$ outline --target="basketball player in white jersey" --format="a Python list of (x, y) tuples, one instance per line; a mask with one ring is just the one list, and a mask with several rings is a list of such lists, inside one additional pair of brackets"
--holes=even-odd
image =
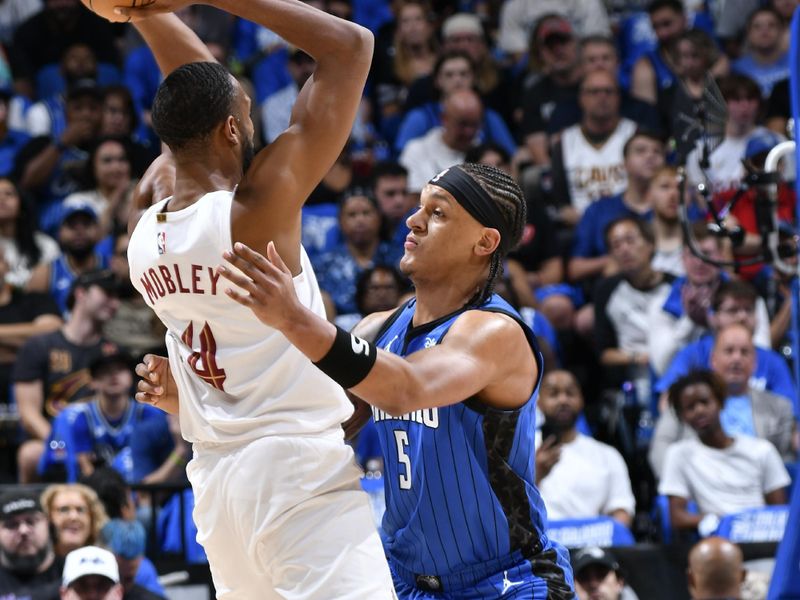
[[(300, 210), (305, 199), (337, 158), (350, 132), (370, 64), (373, 39), (365, 29), (315, 9), (297, 0), (209, 0), (209, 4), (263, 25), (317, 59), (317, 69), (299, 94), (288, 130), (254, 158), (249, 98), (231, 75), (213, 59), (198, 38), (171, 13), (189, 3), (183, 0), (159, 0), (143, 8), (120, 11), (132, 17), (165, 74), (152, 108), (153, 128), (171, 152), (156, 160), (143, 181), (156, 202), (132, 218), (129, 257), (132, 282), (166, 325), (170, 369), (178, 388), (181, 434), (193, 444), (194, 456), (186, 469), (196, 497), (194, 514), (199, 540), (207, 552), (218, 599), (393, 599), (391, 578), (351, 451), (344, 443), (340, 424), (352, 414), (352, 406), (341, 389), (281, 336), (223, 293), (228, 284), (215, 270), (221, 254), (239, 240), (262, 250), (273, 239), (291, 264), (295, 289), (307, 308), (324, 316), (322, 300), (313, 270), (300, 242)], [(175, 191), (167, 197), (157, 195), (172, 187)]]

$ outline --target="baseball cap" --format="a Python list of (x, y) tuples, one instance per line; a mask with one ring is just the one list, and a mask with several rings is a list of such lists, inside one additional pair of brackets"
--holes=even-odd
[(453, 35), (462, 34), (474, 34), (482, 37), (485, 34), (480, 20), (476, 15), (467, 13), (457, 13), (447, 18), (444, 22), (441, 29), (442, 37), (445, 39)]
[(68, 588), (74, 582), (84, 576), (93, 575), (103, 576), (118, 584), (120, 580), (117, 562), (115, 557), (110, 551), (94, 546), (85, 546), (72, 551), (66, 557), (62, 577), (62, 584), (64, 588)]
[(574, 33), (572, 26), (568, 20), (560, 16), (551, 16), (545, 18), (544, 22), (539, 27), (537, 33), (537, 43), (544, 44), (548, 38), (553, 37), (569, 38), (573, 37)]
[(98, 216), (93, 206), (87, 202), (76, 200), (74, 201), (66, 202), (62, 205), (60, 223), (62, 224), (71, 217), (76, 214), (85, 214), (97, 222)]
[(754, 135), (748, 140), (744, 155), (744, 159), (750, 159), (758, 155), (769, 151), (783, 141), (780, 136), (773, 132), (764, 130)]
[(89, 78), (82, 78), (70, 83), (67, 87), (66, 100), (69, 101), (85, 96), (90, 96), (102, 101), (103, 91), (98, 85), (95, 79)]
[(8, 519), (17, 515), (32, 512), (43, 512), (38, 495), (28, 491), (12, 490), (4, 493), (0, 498), (0, 521), (4, 522)]
[(575, 556), (573, 563), (573, 570), (576, 575), (585, 568), (592, 565), (599, 565), (604, 566), (616, 572), (620, 570), (620, 565), (614, 556), (609, 552), (598, 547), (588, 547), (580, 550)]

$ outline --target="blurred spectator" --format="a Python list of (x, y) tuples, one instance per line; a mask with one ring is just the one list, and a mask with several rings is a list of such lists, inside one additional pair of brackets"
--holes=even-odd
[(60, 250), (55, 240), (37, 230), (29, 201), (21, 195), (13, 181), (7, 178), (0, 178), (0, 245), (5, 250), (4, 254), (9, 270), (6, 277), (7, 281), (16, 287), (23, 288), (27, 285), (33, 271), (38, 265), (50, 263), (60, 255)]
[(548, 518), (552, 520), (589, 518), (608, 515), (630, 528), (635, 510), (635, 503), (627, 468), (623, 459), (617, 450), (579, 432), (576, 427), (577, 420), (585, 405), (577, 380), (569, 371), (552, 370), (543, 375), (538, 404), (544, 416), (541, 442), (536, 451), (536, 482), (546, 506)]
[(129, 89), (123, 85), (109, 85), (104, 88), (103, 101), (103, 114), (100, 135), (104, 137), (123, 138), (126, 144), (131, 165), (131, 171), (134, 178), (141, 177), (152, 161), (156, 158), (160, 144), (154, 144), (147, 136), (147, 128), (140, 124), (132, 95)]
[[(729, 278), (718, 267), (710, 264), (695, 256), (686, 244), (683, 249), (683, 263), (686, 275), (675, 280), (668, 293), (655, 299), (650, 306), (648, 319), (650, 324), (649, 351), (651, 365), (657, 375), (663, 374), (679, 349), (709, 332), (708, 316), (714, 294), (721, 282)], [(705, 223), (697, 222), (690, 225), (690, 233), (696, 241), (696, 248), (702, 255), (718, 261), (724, 258), (723, 240), (710, 233)], [(756, 304), (754, 340), (757, 346), (770, 347), (769, 320), (763, 300), (757, 300)]]
[(84, 274), (76, 279), (67, 302), (71, 313), (64, 326), (60, 330), (30, 338), (19, 350), (13, 373), (14, 393), (20, 416), (21, 425), (30, 437), (21, 447), (17, 456), (21, 483), (32, 481), (43, 449), (43, 442), (50, 434), (52, 420), (67, 404), (91, 395), (88, 367), (96, 356), (116, 352), (118, 347), (101, 336), (103, 324), (115, 313), (117, 303), (115, 278), (109, 271), (93, 271)]
[(105, 237), (114, 231), (126, 227), (131, 208), (131, 198), (135, 182), (132, 178), (132, 166), (127, 142), (124, 138), (114, 137), (101, 137), (95, 142), (90, 150), (85, 166), (84, 180), (81, 191), (75, 192), (65, 198), (63, 206), (84, 205), (91, 207), (98, 219), (101, 237)]
[[(451, 51), (441, 55), (437, 60), (433, 75), (435, 88), (439, 99), (445, 99), (456, 91), (474, 89), (475, 85), (475, 74), (474, 65), (469, 55), (460, 51)], [(441, 125), (442, 104), (437, 99), (412, 110), (406, 114), (401, 122), (395, 143), (395, 150), (400, 153), (409, 141), (423, 136), (433, 128)], [(483, 111), (483, 121), (477, 135), (481, 142), (492, 142), (502, 146), (507, 153), (514, 154), (516, 147), (512, 134), (500, 115), (489, 107)]]
[(109, 521), (103, 506), (94, 490), (82, 484), (73, 483), (71, 484), (54, 484), (47, 487), (42, 494), (40, 500), (52, 528), (56, 554), (62, 558), (75, 549), (97, 543), (102, 527)]
[(353, 183), (355, 176), (352, 159), (349, 154), (349, 148), (346, 146), (328, 172), (323, 176), (322, 180), (312, 192), (305, 205), (310, 206), (318, 204), (338, 204), (342, 198), (344, 192), (348, 190)]
[(358, 312), (336, 316), (336, 324), (346, 330), (350, 330), (364, 317), (375, 312), (387, 311), (396, 308), (401, 302), (403, 294), (407, 292), (408, 286), (406, 281), (396, 267), (388, 265), (377, 265), (366, 269), (359, 274), (355, 286), (355, 304)]
[(480, 98), (472, 90), (458, 90), (444, 100), (442, 114), (442, 125), (431, 130), (424, 136), (411, 141), (406, 145), (398, 161), (409, 171), (409, 191), (418, 195), (430, 179), (443, 170), (462, 162), (468, 149), (473, 146), (483, 118), (483, 108)]
[(647, 204), (653, 208), (653, 229), (655, 237), (655, 254), (653, 258), (652, 265), (655, 270), (678, 277), (685, 275), (685, 269), (682, 261), (683, 239), (683, 232), (679, 217), (679, 199), (680, 191), (677, 168), (663, 165), (656, 173), (648, 185), (645, 197)]
[(71, 193), (79, 189), (81, 176), (88, 157), (87, 151), (99, 134), (103, 116), (101, 92), (90, 79), (77, 82), (68, 90), (66, 98), (66, 126), (62, 134), (56, 138), (42, 136), (34, 138), (19, 152), (15, 166), (21, 190), (35, 194), (38, 208), (39, 227), (47, 233), (52, 233), (58, 227), (62, 200)]
[(645, 131), (637, 131), (625, 142), (622, 152), (627, 181), (627, 187), (620, 193), (613, 196), (601, 198), (589, 205), (578, 223), (573, 242), (572, 255), (568, 264), (569, 280), (576, 281), (595, 278), (612, 272), (613, 264), (609, 257), (605, 238), (608, 225), (616, 219), (627, 216), (649, 220), (653, 219), (653, 207), (647, 194), (648, 187), (655, 174), (664, 164), (664, 145), (661, 139), (653, 134)]
[(788, 274), (773, 266), (769, 265), (762, 269), (753, 281), (754, 286), (759, 290), (759, 294), (764, 298), (770, 318), (770, 334), (772, 346), (786, 357), (790, 356), (792, 352), (791, 346), (795, 335), (790, 329), (791, 323), (792, 301), (791, 283), (797, 272), (798, 252), (798, 240), (793, 226), (783, 223), (779, 225), (779, 238), (778, 253), (782, 260), (793, 269)]
[(382, 136), (391, 142), (399, 125), (409, 86), (418, 78), (432, 74), (437, 52), (437, 44), (430, 5), (424, 0), (398, 0), (393, 6), (396, 22), (392, 41), (388, 44), (377, 43), (370, 77), (375, 112)]
[(134, 378), (131, 357), (124, 353), (97, 357), (90, 366), (91, 386), (95, 394), (93, 399), (70, 406), (55, 418), (40, 466), (40, 474), (45, 480), (54, 481), (65, 470), (69, 481), (81, 476), (89, 476), (97, 467), (108, 466), (116, 468), (129, 481), (133, 481), (134, 471), (131, 447), (132, 439), (139, 429), (147, 427), (146, 422), (151, 420), (163, 422), (153, 426), (167, 430), (166, 414), (155, 407), (135, 402), (132, 396)]
[(52, 298), (45, 294), (26, 293), (12, 286), (8, 279), (8, 265), (5, 259), (2, 247), (0, 247), (0, 404), (8, 404), (11, 399), (11, 382), (13, 366), (19, 350), (29, 338), (56, 330), (62, 325), (59, 311)]
[(741, 549), (735, 544), (723, 538), (712, 536), (704, 539), (695, 544), (689, 551), (687, 573), (688, 587), (692, 600), (705, 600), (713, 598), (740, 598), (741, 587), (747, 575), (743, 565), (743, 555)]
[(163, 591), (157, 593), (137, 583), (137, 577), (144, 558), (146, 543), (146, 533), (143, 525), (137, 521), (127, 521), (119, 519), (111, 519), (101, 530), (99, 544), (113, 553), (119, 569), (120, 580), (124, 593), (122, 600), (164, 600)]
[(114, 41), (115, 31), (111, 23), (97, 16), (84, 8), (79, 0), (44, 0), (44, 10), (33, 15), (17, 28), (11, 48), (11, 62), (17, 91), (31, 98), (36, 98), (35, 83), (38, 71), (49, 64), (57, 63), (63, 55), (65, 49), (77, 43), (88, 44), (98, 61), (114, 64), (118, 62), (117, 47)]
[(354, 292), (358, 275), (366, 268), (380, 264), (397, 265), (403, 248), (392, 246), (380, 238), (381, 230), (381, 216), (376, 200), (364, 190), (353, 189), (342, 201), (339, 208), (339, 225), (344, 241), (338, 246), (318, 256), (315, 260), (315, 268), (321, 289), (329, 294), (335, 306), (336, 314), (346, 314), (356, 312)]
[(101, 233), (97, 215), (92, 206), (86, 203), (76, 202), (63, 205), (61, 222), (58, 232), (58, 240), (62, 253), (54, 261), (37, 266), (32, 273), (26, 289), (32, 292), (45, 292), (51, 295), (64, 315), (69, 311), (68, 299), (73, 282), (81, 275), (96, 270), (107, 268), (109, 262), (106, 256), (96, 249), (101, 237)]
[[(26, 121), (26, 130), (32, 137), (47, 136), (59, 138), (66, 127), (65, 118), (65, 96), (60, 92), (53, 96), (44, 98), (30, 107), (25, 115)], [(59, 62), (60, 76), (64, 79), (66, 89), (70, 89), (80, 81), (92, 82), (97, 83), (97, 62), (94, 54), (89, 46), (84, 43), (76, 43), (66, 48)]]
[(25, 131), (12, 128), (9, 121), (13, 93), (10, 88), (0, 87), (0, 177), (7, 177), (13, 170), (17, 155), (30, 139), (30, 135)]
[(788, 50), (790, 45), (790, 24), (794, 12), (800, 3), (798, 0), (770, 0), (767, 5), (774, 9), (781, 18), (782, 32), (782, 36), (781, 45), (784, 50)]
[[(782, 460), (774, 446), (765, 440), (744, 435), (731, 437), (725, 433), (719, 417), (726, 397), (725, 384), (715, 375), (707, 371), (697, 371), (679, 379), (669, 390), (670, 403), (680, 419), (695, 431), (697, 437), (676, 442), (667, 449), (663, 473), (658, 492), (669, 497), (670, 515), (673, 527), (679, 530), (700, 531), (701, 535), (707, 535), (715, 530), (721, 516), (767, 505), (786, 504), (785, 488), (789, 485), (790, 479)], [(699, 513), (689, 513), (687, 506), (690, 500), (695, 500)]]
[(375, 165), (372, 171), (372, 192), (376, 199), (382, 216), (385, 230), (385, 237), (393, 246), (402, 247), (409, 230), (405, 222), (407, 218), (415, 208), (415, 197), (408, 193), (408, 171), (400, 164), (393, 162), (382, 162)]
[[(770, 441), (783, 460), (790, 463), (796, 461), (796, 449), (792, 440), (795, 427), (792, 404), (788, 397), (765, 390), (756, 389), (749, 383), (754, 373), (755, 349), (750, 338), (752, 332), (741, 324), (733, 323), (720, 330), (715, 339), (709, 365), (696, 362), (696, 368), (702, 369), (710, 367), (724, 385), (726, 392), (720, 418), (724, 433), (733, 436), (746, 435)], [(678, 440), (694, 438), (691, 428), (683, 425), (670, 410), (663, 410), (656, 426), (649, 454), (649, 458), (654, 471), (660, 475), (670, 445)], [(688, 375), (683, 371), (674, 381), (680, 381)], [(785, 363), (774, 363), (780, 365), (788, 376)], [(792, 380), (788, 377), (786, 383), (793, 389)]]
[[(687, 21), (682, 0), (655, 0), (647, 6), (651, 24), (657, 39), (657, 47), (653, 50), (649, 51), (634, 64), (631, 82), (631, 94), (640, 100), (658, 105), (660, 94), (675, 83), (678, 73), (676, 67), (677, 50), (676, 45), (681, 36), (687, 29)], [(726, 56), (720, 53), (711, 66), (710, 72), (714, 77), (728, 73), (729, 62)]]
[(581, 37), (593, 34), (608, 35), (611, 31), (605, 6), (601, 0), (540, 0), (536, 2), (530, 2), (526, 0), (509, 0), (501, 7), (498, 46), (504, 52), (519, 58), (528, 50), (528, 41), (531, 34), (544, 16), (550, 14), (560, 15), (572, 25)]
[(768, 98), (775, 83), (789, 76), (789, 61), (788, 50), (783, 47), (784, 26), (780, 14), (770, 7), (761, 7), (751, 14), (747, 22), (746, 33), (746, 52), (732, 64), (731, 70), (749, 77), (757, 83), (764, 98)]
[(624, 163), (623, 151), (626, 141), (636, 132), (636, 124), (620, 115), (619, 87), (615, 76), (607, 71), (597, 71), (587, 74), (580, 83), (579, 102), (583, 114), (581, 122), (566, 129), (552, 149), (553, 165), (553, 197), (558, 205), (561, 219), (567, 225), (574, 226), (591, 203), (602, 197), (623, 193), (628, 184)]
[(688, 182), (692, 186), (706, 182), (710, 184), (712, 192), (716, 193), (733, 188), (738, 188), (745, 174), (745, 170), (742, 164), (747, 144), (751, 137), (765, 133), (765, 128), (757, 126), (758, 114), (762, 100), (759, 86), (751, 79), (741, 74), (734, 74), (721, 79), (719, 86), (727, 108), (727, 118), (723, 140), (716, 148), (712, 148), (708, 158), (709, 164), (705, 168), (701, 163), (705, 151), (702, 140), (698, 140), (696, 147), (687, 158), (686, 170)]
[(272, 143), (276, 138), (288, 128), (293, 107), (298, 94), (309, 77), (313, 74), (316, 64), (313, 58), (298, 48), (294, 48), (289, 55), (287, 66), (291, 81), (288, 85), (268, 96), (261, 104), (261, 117), (263, 141), (266, 144)]
[(136, 508), (132, 492), (122, 475), (116, 470), (110, 467), (102, 466), (92, 471), (90, 475), (81, 478), (79, 482), (93, 489), (102, 503), (109, 519), (135, 520), (136, 516)]
[(118, 565), (113, 554), (107, 550), (92, 545), (73, 550), (66, 558), (62, 577), (61, 600), (123, 600), (123, 589), (120, 582)]
[(542, 77), (524, 88), (522, 99), (522, 120), (520, 126), (520, 132), (533, 163), (539, 165), (551, 164), (550, 147), (547, 133), (549, 121), (557, 106), (563, 103), (574, 102), (578, 96), (578, 86), (582, 73), (578, 46), (575, 34), (569, 22), (558, 15), (550, 14), (541, 17), (534, 28), (530, 38), (529, 58), (531, 65)]
[(606, 228), (606, 239), (609, 250), (609, 257), (618, 273), (599, 282), (594, 297), (594, 332), (602, 366), (617, 370), (618, 384), (625, 380), (634, 381), (639, 395), (645, 402), (650, 396), (650, 374), (648, 350), (649, 323), (647, 319), (650, 302), (669, 288), (672, 278), (654, 270), (651, 265), (654, 249), (654, 239), (652, 230), (647, 223), (638, 218), (628, 216), (614, 220)]
[(0, 596), (5, 600), (56, 599), (61, 578), (62, 562), (55, 556), (47, 518), (36, 495), (19, 489), (9, 489), (0, 498)]
[(165, 327), (139, 293), (135, 289), (130, 279), (127, 253), (129, 241), (129, 236), (126, 231), (122, 231), (115, 237), (111, 263), (111, 267), (117, 282), (117, 289), (119, 301), (117, 310), (112, 318), (103, 324), (103, 335), (110, 341), (129, 350), (132, 356), (141, 356), (148, 352), (160, 350), (164, 345)]
[[(604, 70), (618, 77), (620, 69), (619, 57), (616, 43), (613, 38), (601, 36), (589, 36), (580, 40), (580, 59), (584, 75), (599, 70)], [(654, 132), (659, 132), (662, 128), (658, 112), (654, 106), (648, 103), (632, 97), (626, 89), (620, 89), (620, 111), (621, 115), (628, 118), (644, 129)], [(582, 114), (576, 94), (555, 107), (549, 120), (547, 130), (550, 135), (556, 135), (564, 129), (581, 121)]]
[[(742, 281), (732, 280), (721, 283), (713, 295), (708, 317), (708, 322), (712, 332), (688, 344), (678, 351), (656, 386), (657, 391), (665, 392), (671, 384), (681, 376), (695, 369), (710, 368), (714, 336), (730, 325), (737, 324), (745, 327), (752, 339), (756, 323), (756, 311), (762, 300), (751, 285)], [(749, 384), (753, 389), (770, 391), (788, 398), (795, 398), (796, 390), (791, 374), (782, 357), (767, 346), (755, 346), (753, 358), (755, 362)]]
[(625, 594), (625, 581), (622, 575), (620, 565), (616, 559), (609, 551), (596, 547), (590, 547), (579, 550), (573, 561), (573, 569), (575, 580), (577, 596), (579, 600), (635, 600), (635, 595)]
[[(475, 67), (475, 87), (489, 107), (497, 111), (508, 125), (512, 124), (517, 92), (512, 76), (507, 70), (501, 70), (495, 61), (485, 33), (483, 24), (479, 15), (462, 12), (450, 16), (441, 24), (442, 52), (461, 51), (470, 56)], [(414, 106), (413, 102), (418, 86), (430, 90), (432, 83), (429, 78), (428, 82), (419, 79), (409, 91), (408, 106)]]

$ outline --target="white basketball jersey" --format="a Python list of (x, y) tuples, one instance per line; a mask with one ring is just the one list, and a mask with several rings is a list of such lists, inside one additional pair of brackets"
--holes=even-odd
[[(223, 262), (222, 253), (232, 248), (230, 216), (233, 192), (219, 191), (204, 196), (187, 208), (175, 212), (161, 213), (168, 199), (148, 208), (131, 235), (128, 253), (132, 282), (168, 329), (166, 340), (172, 372), (179, 389), (181, 431), (189, 442), (239, 443), (270, 435), (305, 435), (329, 432), (352, 414), (352, 406), (341, 387), (321, 372), (278, 331), (262, 324), (251, 311), (232, 300), (223, 291), (233, 285), (217, 274), (216, 269)], [(293, 280), (300, 302), (320, 316), (325, 316), (320, 290), (308, 257), (301, 246), (301, 273)]]
[(602, 197), (612, 196), (623, 192), (627, 186), (627, 174), (624, 167), (623, 150), (625, 144), (636, 130), (636, 124), (632, 121), (622, 118), (613, 133), (601, 147), (594, 147), (586, 139), (578, 123), (564, 130), (561, 136), (563, 159), (572, 204), (581, 215), (589, 204)]

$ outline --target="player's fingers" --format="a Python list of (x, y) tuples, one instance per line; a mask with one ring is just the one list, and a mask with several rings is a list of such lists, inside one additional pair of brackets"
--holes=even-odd
[(248, 308), (252, 307), (253, 303), (253, 299), (251, 295), (245, 295), (238, 292), (229, 288), (224, 291), (229, 297), (238, 303)]
[[(254, 252), (245, 246), (237, 243), (234, 247), (234, 252), (227, 251), (223, 253), (223, 258), (253, 280), (258, 281), (262, 279), (265, 275), (278, 272), (280, 270), (261, 255)], [(241, 248), (236, 247), (241, 246)]]
[(143, 379), (151, 381), (157, 383), (159, 378), (157, 373), (153, 372), (152, 369), (143, 363), (136, 364), (135, 371), (136, 375), (137, 375)]
[(137, 391), (153, 396), (160, 396), (164, 394), (164, 389), (160, 384), (156, 383), (152, 383), (144, 379), (140, 379), (137, 383)]
[(233, 247), (233, 253), (246, 261), (260, 268), (264, 268), (270, 263), (261, 253), (257, 252), (245, 244), (240, 242), (236, 242)]
[(242, 290), (247, 292), (251, 295), (258, 293), (259, 288), (252, 278), (233, 271), (221, 264), (218, 268), (219, 274)]
[(135, 400), (140, 403), (153, 405), (154, 406), (159, 403), (159, 399), (153, 397), (149, 395), (142, 392), (137, 392), (135, 395)]
[(273, 241), (269, 241), (267, 248), (267, 257), (271, 263), (284, 273), (290, 273), (290, 271), (284, 262), (282, 258), (278, 252)]

